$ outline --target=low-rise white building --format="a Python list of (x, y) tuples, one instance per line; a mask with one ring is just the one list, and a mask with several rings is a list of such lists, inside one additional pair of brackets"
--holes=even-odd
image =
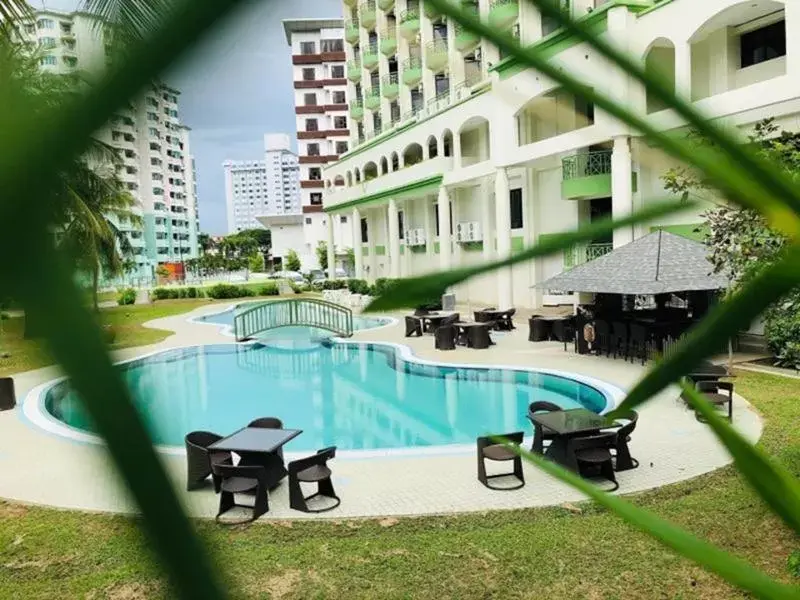
[[(368, 278), (406, 276), (501, 258), (553, 235), (606, 216), (620, 217), (667, 196), (660, 176), (675, 163), (635, 132), (585, 100), (571, 95), (537, 71), (525, 69), (515, 59), (500, 57), (497, 48), (443, 18), (423, 0), (344, 1), (351, 119), (358, 123), (350, 135), (351, 151), (325, 166), (325, 212), (334, 219), (349, 216), (355, 238), (356, 275)], [(657, 69), (702, 112), (746, 133), (760, 119), (773, 116), (782, 127), (797, 131), (800, 114), (800, 36), (787, 36), (787, 31), (800, 31), (800, 2), (793, 0), (671, 0), (574, 0), (561, 3), (573, 16), (650, 68)], [(510, 32), (594, 89), (631, 107), (657, 129), (682, 135), (686, 125), (622, 71), (612, 66), (588, 45), (542, 17), (532, 4), (513, 0), (472, 0), (460, 3), (499, 30)], [(551, 296), (533, 286), (572, 266), (627, 243), (657, 227), (689, 235), (702, 220), (702, 208), (671, 215), (656, 222), (618, 229), (613, 235), (566, 252), (506, 268), (456, 288), (458, 298), (508, 308), (572, 302), (571, 296)]]

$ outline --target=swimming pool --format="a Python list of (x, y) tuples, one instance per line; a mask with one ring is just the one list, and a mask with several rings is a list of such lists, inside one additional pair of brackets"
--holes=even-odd
[[(184, 435), (191, 430), (212, 430), (226, 435), (260, 416), (278, 416), (287, 427), (302, 429), (304, 433), (289, 444), (286, 451), (306, 452), (330, 445), (354, 451), (472, 445), (477, 435), (523, 430), (530, 435), (530, 426), (525, 417), (530, 401), (546, 400), (567, 408), (582, 406), (599, 413), (613, 406), (613, 388), (588, 378), (551, 372), (472, 367), (426, 363), (412, 359), (405, 347), (386, 344), (339, 343), (326, 341), (303, 350), (288, 349), (257, 343), (246, 345), (222, 344), (170, 350), (119, 365), (157, 445), (182, 447)], [(40, 407), (51, 424), (82, 434), (91, 434), (94, 428), (65, 380), (50, 386), (40, 397)]]

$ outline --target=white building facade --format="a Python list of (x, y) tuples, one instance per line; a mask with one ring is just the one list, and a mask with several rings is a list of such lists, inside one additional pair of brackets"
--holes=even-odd
[[(161, 82), (153, 82), (140, 98), (118, 111), (95, 137), (117, 150), (121, 160), (117, 168), (117, 174), (136, 201), (133, 211), (140, 219), (140, 223), (117, 220), (117, 225), (127, 236), (133, 248), (136, 268), (124, 278), (144, 282), (153, 279), (158, 263), (177, 263), (198, 256), (198, 213), (194, 167), (189, 144), (189, 129), (181, 123), (178, 110), (179, 91)], [(91, 14), (80, 12), (69, 13), (49, 10), (40, 10), (19, 29), (21, 41), (39, 49), (41, 69), (58, 74), (85, 72), (98, 73), (105, 69), (111, 53), (111, 46), (104, 39), (103, 30)]]
[(300, 168), (302, 246), (295, 248), (305, 269), (325, 268), (329, 265), (318, 265), (316, 249), (320, 242), (328, 242), (328, 226), (336, 232), (335, 252), (330, 253), (337, 268), (343, 266), (345, 252), (352, 247), (351, 226), (348, 215), (338, 215), (331, 220), (323, 211), (325, 191), (322, 174), (325, 165), (336, 161), (350, 149), (351, 121), (348, 111), (343, 22), (339, 19), (296, 19), (283, 21), (287, 42), (291, 48), (297, 137)]
[[(606, 216), (620, 217), (667, 196), (660, 176), (676, 164), (634, 131), (586, 101), (567, 93), (537, 71), (523, 69), (516, 60), (500, 56), (497, 49), (437, 14), (422, 0), (377, 0), (359, 4), (349, 0), (344, 5), (351, 117), (358, 124), (351, 130), (351, 151), (325, 166), (325, 213), (334, 218), (348, 215), (355, 238), (356, 276), (368, 278), (406, 276), (498, 259), (554, 235)], [(743, 139), (757, 121), (770, 116), (785, 129), (797, 130), (800, 116), (800, 37), (786, 35), (787, 31), (800, 31), (800, 2), (793, 0), (718, 0), (657, 2), (648, 0), (575, 0), (562, 3), (571, 15), (667, 78), (678, 93), (690, 98), (700, 111), (741, 131)], [(594, 90), (621, 101), (660, 130), (684, 134), (685, 124), (630, 78), (577, 39), (542, 17), (531, 4), (512, 0), (477, 0), (461, 3), (497, 29), (512, 33), (526, 46), (534, 47)], [(702, 208), (679, 212), (656, 222), (620, 229), (610, 236), (559, 254), (519, 264), (463, 284), (454, 290), (458, 299), (509, 308), (573, 303), (571, 295), (551, 295), (533, 286), (562, 271), (640, 237), (656, 227), (691, 236), (702, 220)]]

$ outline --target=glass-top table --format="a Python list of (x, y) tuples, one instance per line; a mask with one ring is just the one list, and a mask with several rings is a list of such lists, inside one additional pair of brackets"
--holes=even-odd
[(240, 453), (272, 453), (302, 433), (302, 430), (290, 429), (272, 429), (253, 427), (246, 427), (210, 445), (209, 449), (213, 451), (226, 451)]
[(531, 419), (548, 429), (560, 435), (570, 435), (582, 433), (588, 433), (612, 426), (606, 418), (584, 408), (579, 408), (567, 410), (535, 413), (530, 415)]

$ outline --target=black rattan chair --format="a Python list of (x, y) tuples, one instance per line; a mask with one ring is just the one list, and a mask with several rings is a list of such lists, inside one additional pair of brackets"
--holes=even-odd
[(528, 340), (531, 342), (536, 342), (547, 341), (549, 338), (549, 322), (540, 318), (541, 317), (534, 316), (529, 319), (529, 335)]
[[(716, 407), (727, 407), (727, 419), (732, 423), (733, 383), (721, 381), (697, 381), (696, 388), (698, 392), (702, 393), (706, 400)], [(702, 422), (706, 422), (700, 413), (695, 412), (696, 418)]]
[(486, 326), (475, 326), (467, 328), (467, 336), (468, 346), (474, 349), (488, 349), (492, 344), (490, 333), (490, 327)]
[(567, 351), (568, 342), (572, 342), (574, 347), (577, 346), (575, 325), (574, 324), (574, 319), (569, 318), (567, 319), (554, 320), (552, 323), (552, 334), (557, 340), (564, 343), (564, 350)]
[(410, 316), (405, 316), (405, 337), (411, 337), (415, 335), (419, 337), (423, 335), (422, 322), (420, 319)]
[(644, 365), (648, 357), (650, 346), (649, 341), (649, 337), (647, 328), (640, 324), (636, 323), (630, 323), (629, 355), (632, 361), (638, 358), (641, 360), (641, 364)]
[[(483, 485), (492, 490), (507, 491), (519, 489), (525, 485), (521, 456), (504, 445), (495, 443), (490, 437), (478, 437), (477, 442), (478, 479)], [(488, 475), (486, 471), (485, 460), (498, 461), (513, 461), (513, 470), (510, 472)], [(519, 483), (508, 487), (501, 487), (490, 485), (489, 480), (501, 477), (508, 477), (515, 476)], [(499, 434), (495, 437), (505, 438), (510, 442), (519, 445), (523, 443), (524, 431), (505, 434)]]
[(438, 350), (455, 350), (456, 346), (457, 330), (455, 326), (451, 325), (444, 325), (436, 328), (434, 333), (435, 341), (435, 348)]
[[(288, 466), (289, 476), (290, 507), (295, 510), (314, 513), (323, 512), (336, 508), (341, 502), (340, 498), (336, 495), (331, 478), (332, 473), (326, 462), (335, 457), (336, 447), (330, 447), (320, 450), (314, 455), (290, 462)], [(315, 509), (309, 508), (308, 501), (318, 497), (325, 497), (336, 501), (332, 505)], [(316, 483), (318, 487), (317, 492), (309, 496), (304, 496), (300, 483)]]
[(516, 308), (512, 308), (496, 316), (495, 326), (497, 330), (508, 331), (515, 329), (512, 319), (516, 312)]
[(618, 354), (627, 360), (628, 354), (628, 328), (627, 323), (616, 321), (612, 323), (611, 345), (613, 352), (614, 358), (617, 358)]
[(605, 491), (614, 491), (620, 487), (615, 475), (611, 450), (616, 444), (617, 432), (606, 432), (590, 436), (573, 438), (568, 441), (567, 452), (575, 458), (579, 474), (583, 477), (591, 478), (599, 475), (613, 483), (614, 487)]
[[(220, 480), (220, 502), (216, 520), (221, 523), (233, 525), (254, 521), (269, 510), (267, 474), (264, 466), (250, 465), (213, 464), (212, 468), (215, 476)], [(221, 515), (235, 507), (246, 508), (252, 508), (252, 516), (248, 519), (241, 519), (234, 521), (220, 521)], [(236, 504), (235, 499), (235, 494), (254, 494), (253, 505)]]
[(497, 309), (494, 307), (489, 307), (474, 312), (474, 318), (475, 322), (488, 322), (493, 320), (493, 315), (487, 313), (487, 311), (494, 311)]
[(530, 420), (534, 430), (534, 436), (531, 451), (540, 454), (544, 454), (545, 448), (545, 442), (550, 442), (558, 435), (546, 428), (545, 428), (533, 420), (532, 416), (538, 412), (550, 412), (563, 410), (562, 407), (550, 402), (544, 401), (535, 401), (530, 404), (527, 417)]
[(612, 454), (614, 458), (614, 467), (615, 471), (623, 471), (633, 469), (639, 467), (639, 461), (631, 457), (630, 451), (628, 445), (631, 440), (631, 434), (635, 430), (638, 419), (638, 413), (632, 410), (621, 417), (621, 421), (626, 421), (620, 428), (615, 431), (616, 435), (616, 441), (615, 446), (612, 450)]
[[(212, 464), (217, 463), (232, 464), (232, 456), (230, 452), (215, 452), (209, 451), (208, 447), (215, 442), (220, 440), (223, 436), (207, 431), (196, 431), (188, 433), (185, 437), (185, 444), (187, 460), (187, 492), (202, 487), (207, 478), (212, 474)], [(219, 493), (219, 481), (216, 477), (212, 477), (215, 491)]]
[(594, 339), (593, 346), (598, 356), (605, 352), (606, 356), (610, 356), (611, 350), (612, 348), (610, 327), (607, 321), (596, 319), (594, 325)]
[[(282, 420), (276, 417), (262, 417), (249, 422), (248, 427), (269, 429), (283, 429), (283, 424)], [(274, 454), (280, 458), (281, 465), (283, 464), (284, 458), (282, 446)], [(242, 461), (246, 464), (251, 462), (251, 457), (247, 456), (244, 456)]]

